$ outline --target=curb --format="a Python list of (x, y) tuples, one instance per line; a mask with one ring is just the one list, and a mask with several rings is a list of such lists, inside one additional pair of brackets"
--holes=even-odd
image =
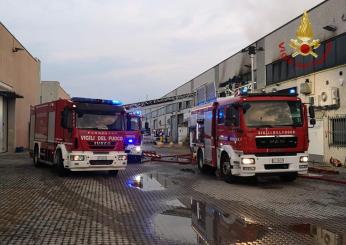
[(300, 178), (311, 179), (324, 181), (329, 182), (340, 184), (345, 184), (346, 186), (346, 180), (338, 179), (334, 179), (326, 178), (322, 176), (315, 176), (303, 175), (299, 175)]
[(312, 167), (308, 167), (308, 169), (310, 172), (321, 173), (335, 174), (339, 174), (339, 171), (338, 170), (328, 169), (320, 168)]

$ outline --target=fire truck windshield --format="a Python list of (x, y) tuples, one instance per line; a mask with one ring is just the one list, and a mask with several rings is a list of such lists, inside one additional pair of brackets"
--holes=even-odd
[(124, 124), (123, 115), (119, 113), (110, 113), (102, 112), (102, 114), (98, 112), (92, 113), (94, 112), (89, 112), (85, 113), (81, 112), (77, 112), (77, 118), (76, 122), (77, 124), (77, 128), (83, 129), (104, 130), (120, 131), (124, 130)]
[(301, 102), (293, 101), (256, 101), (252, 102), (247, 102), (243, 104), (244, 111), (243, 109), (245, 124), (249, 127), (271, 127), (292, 126), (297, 127), (302, 126), (302, 121)]

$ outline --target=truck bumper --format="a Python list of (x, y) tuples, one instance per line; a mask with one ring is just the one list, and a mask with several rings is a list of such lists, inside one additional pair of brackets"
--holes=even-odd
[(126, 151), (128, 154), (128, 163), (141, 163), (142, 153), (142, 147), (139, 145), (129, 145), (126, 147)]
[[(237, 159), (232, 159), (233, 166), (232, 173), (233, 175), (244, 176), (254, 176), (257, 174), (272, 174), (291, 173), (295, 172), (297, 173), (306, 174), (308, 169), (308, 162), (300, 162), (301, 157), (308, 157), (308, 153), (298, 153), (297, 155), (291, 156), (276, 156), (262, 157), (258, 157), (254, 155), (243, 155)], [(255, 159), (255, 164), (242, 164), (242, 160), (243, 158), (251, 159)]]
[[(74, 151), (76, 152), (72, 152), (68, 155), (68, 159), (64, 159), (64, 164), (65, 168), (69, 169), (72, 171), (98, 171), (119, 170), (125, 170), (127, 163), (127, 157), (126, 153), (122, 152), (109, 152), (109, 154), (99, 154), (91, 152), (80, 152)], [(84, 156), (84, 160), (74, 160), (70, 158), (77, 155), (80, 156)]]

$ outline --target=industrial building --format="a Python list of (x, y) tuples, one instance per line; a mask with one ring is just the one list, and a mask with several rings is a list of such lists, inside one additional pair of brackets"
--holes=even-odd
[(28, 147), (29, 133), (30, 106), (38, 104), (40, 95), (40, 61), (29, 53), (25, 48), (10, 32), (0, 21), (0, 152), (7, 152), (20, 151)]
[[(184, 141), (188, 134), (188, 122), (190, 108), (196, 105), (202, 96), (206, 101), (217, 96), (224, 96), (230, 94), (233, 89), (240, 86), (247, 86), (251, 78), (251, 71), (253, 70), (256, 91), (296, 91), (304, 102), (314, 106), (317, 114), (317, 123), (314, 128), (309, 128), (310, 142), (309, 152), (312, 160), (329, 162), (330, 158), (335, 158), (345, 164), (346, 158), (346, 73), (346, 6), (344, 0), (327, 0), (307, 11), (310, 20), (313, 33), (307, 32), (305, 41), (310, 45), (298, 47), (299, 51), (291, 47), (303, 43), (299, 36), (297, 31), (302, 22), (309, 22), (300, 15), (263, 37), (255, 41), (248, 46), (177, 88), (162, 97), (167, 98), (187, 94), (195, 93), (195, 97), (189, 97), (160, 104), (153, 103), (141, 108), (143, 115), (143, 125), (152, 130), (161, 131), (169, 135), (173, 141)], [(256, 50), (252, 67), (249, 51), (251, 47)], [(307, 55), (296, 55), (295, 52), (311, 52)]]

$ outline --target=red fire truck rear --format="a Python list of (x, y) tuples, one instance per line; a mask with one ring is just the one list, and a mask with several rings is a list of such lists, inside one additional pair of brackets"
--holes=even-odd
[[(199, 169), (203, 171), (210, 169), (218, 169), (221, 177), (228, 180), (234, 176), (249, 176), (274, 174), (279, 175), (286, 181), (294, 181), (298, 173), (306, 173), (308, 168), (308, 123), (307, 108), (296, 95), (282, 95), (275, 93), (268, 94), (247, 94), (234, 97), (219, 98), (214, 102), (196, 107), (191, 113), (190, 145), (194, 155), (197, 159)], [(309, 107), (309, 111), (312, 125), (314, 122), (314, 114), (313, 107)]]
[(59, 175), (64, 175), (70, 171), (108, 171), (115, 175), (121, 170), (125, 169), (127, 165), (127, 157), (124, 147), (124, 138), (126, 113), (120, 102), (115, 100), (89, 99), (87, 98), (73, 98), (69, 100), (62, 99), (52, 102), (45, 103), (34, 107), (31, 112), (31, 125), (30, 144), (34, 165), (38, 166), (42, 163), (46, 163), (51, 165), (55, 165), (58, 171)]

